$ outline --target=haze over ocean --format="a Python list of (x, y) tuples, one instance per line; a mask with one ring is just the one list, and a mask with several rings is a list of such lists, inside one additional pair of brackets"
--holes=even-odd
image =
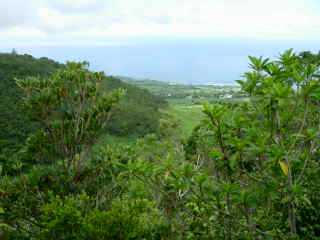
[[(15, 48), (20, 53), (27, 53), (37, 57), (48, 57), (61, 62), (64, 62), (68, 60), (89, 61), (92, 70), (104, 71), (109, 75), (120, 75), (142, 79), (146, 78), (164, 81), (175, 82), (189, 84), (232, 84), (236, 80), (241, 78), (241, 74), (248, 69), (248, 55), (261, 56), (271, 56), (275, 57), (288, 48), (292, 48), (296, 51), (310, 50), (316, 52), (320, 49), (318, 42), (304, 41), (266, 41), (256, 40), (196, 39), (178, 39), (174, 40), (154, 39), (152, 40), (131, 40), (113, 41), (109, 43), (90, 46), (73, 45), (62, 45), (42, 46), (22, 45)], [(0, 51), (12, 51), (8, 47), (0, 48)]]

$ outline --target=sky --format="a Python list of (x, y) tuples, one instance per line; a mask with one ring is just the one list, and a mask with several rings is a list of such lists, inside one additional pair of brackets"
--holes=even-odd
[(68, 45), (81, 44), (116, 44), (118, 39), (137, 38), (211, 38), (248, 38), (269, 40), (282, 39), (296, 39), (301, 40), (320, 39), (320, 4), (318, 0), (178, 0), (8, 0), (2, 0), (0, 4), (0, 33), (2, 45), (13, 41), (19, 44), (36, 44), (40, 45), (55, 44)]
[[(60, 61), (68, 59), (90, 60), (94, 66), (98, 66), (115, 74), (135, 75), (143, 77), (163, 78), (158, 74), (166, 71), (164, 61), (173, 57), (177, 62), (191, 46), (193, 52), (188, 57), (189, 61), (179, 68), (189, 68), (195, 65), (200, 65), (207, 75), (209, 57), (202, 46), (207, 46), (209, 52), (225, 51), (228, 58), (233, 54), (234, 60), (228, 59), (232, 66), (237, 66), (238, 61), (250, 54), (278, 54), (282, 46), (295, 47), (303, 49), (317, 49), (316, 42), (320, 40), (320, 0), (314, 0), (0, 0), (0, 51), (12, 48), (39, 56), (44, 55), (55, 58)], [(128, 66), (136, 61), (141, 61), (139, 67), (149, 66), (150, 71), (146, 74), (144, 69), (137, 69), (136, 73), (129, 70)], [(119, 63), (116, 67), (102, 64), (103, 58), (101, 53)], [(155, 65), (151, 67), (149, 65), (148, 51), (155, 52), (153, 59)], [(95, 57), (87, 53), (89, 48), (93, 49)], [(117, 58), (116, 50), (121, 52), (121, 60)], [(201, 49), (201, 53), (197, 54), (196, 42)], [(168, 52), (168, 48), (171, 54), (161, 55), (161, 51)], [(136, 58), (132, 58), (132, 53), (137, 54)], [(213, 42), (210, 46), (206, 45), (209, 41)], [(142, 49), (140, 45), (149, 45)], [(243, 71), (243, 67), (235, 72)], [(211, 56), (217, 61), (217, 56)], [(264, 51), (267, 47), (271, 51)], [(135, 47), (139, 49), (131, 50)], [(112, 55), (107, 54), (111, 51)], [(196, 62), (192, 61), (195, 57)], [(174, 72), (172, 78), (175, 78)], [(190, 79), (185, 81), (194, 81)]]

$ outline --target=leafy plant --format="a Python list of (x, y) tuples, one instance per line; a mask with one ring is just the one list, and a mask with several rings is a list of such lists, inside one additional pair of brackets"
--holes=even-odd
[(47, 143), (45, 147), (50, 148), (50, 155), (40, 156), (43, 158), (49, 158), (53, 156), (63, 159), (66, 168), (76, 167), (80, 164), (82, 156), (87, 150), (85, 149), (92, 144), (100, 131), (107, 123), (111, 108), (114, 104), (118, 102), (124, 91), (120, 89), (109, 94), (101, 91), (101, 84), (104, 77), (103, 73), (92, 73), (87, 69), (88, 63), (67, 63), (66, 68), (57, 72), (48, 79), (42, 79), (35, 77), (31, 77), (17, 81), (18, 86), (23, 89), (26, 95), (25, 100), (25, 104), (31, 112), (34, 119), (38, 121), (41, 125), (40, 135), (42, 143)]

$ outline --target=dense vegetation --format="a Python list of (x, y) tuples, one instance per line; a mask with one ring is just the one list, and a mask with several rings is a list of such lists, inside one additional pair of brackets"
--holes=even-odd
[[(1, 238), (14, 239), (231, 239), (320, 239), (320, 215), (319, 211), (320, 193), (319, 167), (320, 143), (320, 56), (309, 53), (296, 54), (290, 50), (285, 52), (276, 60), (250, 57), (250, 69), (239, 83), (248, 100), (207, 104), (203, 106), (203, 119), (193, 131), (187, 142), (181, 141), (176, 122), (165, 115), (160, 119), (158, 131), (144, 136), (132, 143), (94, 145), (106, 121), (116, 121), (108, 116), (124, 97), (129, 98), (120, 90), (102, 88), (104, 74), (90, 72), (84, 64), (70, 63), (47, 77), (18, 78), (17, 85), (24, 97), (25, 110), (37, 121), (37, 131), (31, 131), (27, 142), (22, 147), (25, 165), (29, 163), (28, 169), (16, 164), (17, 158), (7, 158), (6, 163), (16, 165), (13, 173), (2, 172), (0, 182), (0, 201)], [(30, 148), (31, 143), (37, 143), (35, 148)]]
[[(53, 61), (47, 58), (43, 58), (37, 59), (29, 55), (19, 55), (15, 52), (11, 54), (0, 54), (0, 110), (1, 114), (0, 121), (0, 162), (6, 165), (7, 157), (15, 155), (25, 142), (28, 136), (38, 128), (38, 120), (34, 119), (33, 115), (26, 114), (23, 104), (22, 97), (22, 92), (15, 82), (15, 78), (23, 78), (31, 76), (45, 79), (59, 69), (62, 69), (66, 66)], [(125, 83), (116, 78), (104, 76), (101, 87), (106, 93), (120, 88), (125, 89), (126, 93), (119, 104), (112, 110), (116, 114), (111, 114), (109, 123), (106, 127), (109, 133), (116, 135), (126, 135), (142, 136), (146, 134), (158, 131), (159, 121), (160, 115), (159, 108), (165, 106), (166, 102), (162, 99), (151, 94), (147, 91)]]
[(104, 85), (106, 92), (111, 91), (115, 89), (122, 88), (126, 90), (126, 92), (118, 106), (115, 106), (108, 129), (115, 135), (120, 135), (124, 136), (131, 135), (142, 136), (148, 133), (154, 132), (158, 131), (159, 120), (160, 116), (159, 109), (167, 107), (167, 102), (161, 97), (152, 94), (148, 91), (144, 89), (138, 88), (132, 84), (128, 84), (114, 77), (107, 77)]
[(0, 161), (2, 166), (6, 166), (9, 160), (13, 160), (13, 157), (22, 146), (27, 138), (37, 127), (37, 123), (27, 116), (22, 105), (22, 92), (16, 84), (14, 79), (22, 77), (31, 76), (47, 77), (62, 66), (55, 62), (46, 58), (36, 59), (29, 55), (18, 55), (14, 53), (12, 54), (0, 54), (0, 110), (1, 114), (0, 121)]

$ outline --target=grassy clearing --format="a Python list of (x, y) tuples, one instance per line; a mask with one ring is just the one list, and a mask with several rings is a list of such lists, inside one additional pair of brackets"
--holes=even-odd
[(186, 138), (190, 136), (194, 127), (196, 127), (200, 122), (204, 115), (203, 116), (202, 109), (202, 105), (196, 105), (176, 104), (170, 104), (169, 110), (168, 110), (170, 115), (171, 114), (175, 120), (177, 120), (180, 127), (180, 131), (181, 131), (183, 137)]
[[(169, 114), (170, 118), (174, 119), (174, 121), (177, 121), (179, 127), (178, 131), (182, 138), (186, 139), (191, 135), (194, 128), (199, 124), (202, 119), (204, 115), (202, 112), (202, 105), (196, 105), (192, 104), (177, 102), (170, 102), (169, 107), (162, 111), (167, 114)], [(125, 136), (116, 136), (114, 135), (106, 134), (101, 136), (95, 145), (95, 149), (101, 146), (106, 146), (108, 145), (113, 147), (122, 146), (133, 146), (139, 138), (133, 135)]]

